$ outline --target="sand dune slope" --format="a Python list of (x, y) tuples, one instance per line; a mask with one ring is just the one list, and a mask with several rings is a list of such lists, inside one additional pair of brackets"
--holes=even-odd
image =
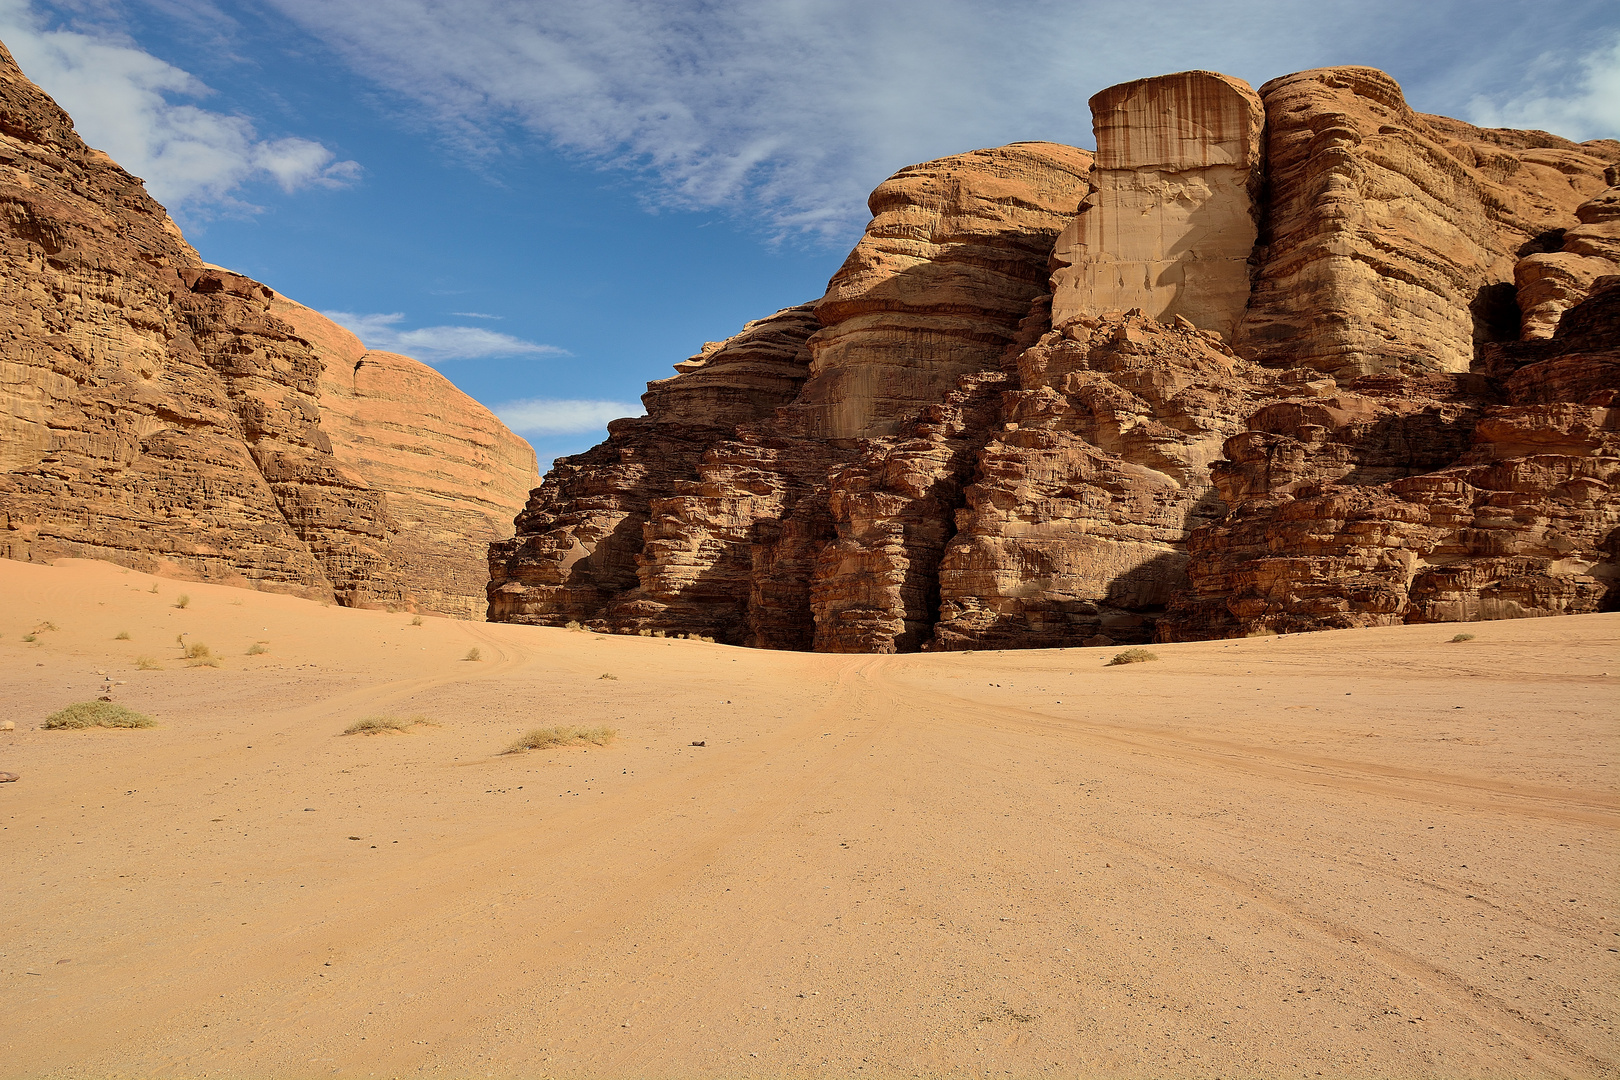
[[(705, 644), (409, 617), (153, 577), (90, 561), (38, 566), (0, 560), (0, 675), (6, 684), (0, 766), (22, 778), (0, 786), (4, 932), (0, 937), (0, 1076), (1405, 1076), (1615, 1076), (1620, 885), (1620, 615), (1385, 629), (1156, 647), (1158, 662), (1106, 668), (1108, 649), (882, 657), (765, 653)], [(97, 696), (110, 679), (114, 698), (159, 720), (151, 730), (39, 731), (51, 710)], [(620, 733), (609, 747), (499, 754), (530, 726), (607, 723)], [(434, 719), (404, 735), (343, 736), (349, 722), (377, 712)], [(175, 641), (179, 633), (224, 657), (222, 668), (186, 667)]]

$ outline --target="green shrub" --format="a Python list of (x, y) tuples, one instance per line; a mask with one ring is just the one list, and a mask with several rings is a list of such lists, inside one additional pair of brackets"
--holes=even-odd
[(125, 728), (148, 728), (156, 726), (152, 718), (115, 703), (98, 701), (90, 701), (71, 705), (50, 715), (41, 727), (48, 729), (78, 729), (94, 727)]
[(1143, 648), (1130, 648), (1122, 651), (1114, 655), (1107, 666), (1112, 666), (1154, 661), (1159, 659), (1155, 653)]
[(558, 726), (532, 730), (511, 744), (503, 753), (519, 753), (524, 751), (574, 745), (589, 745), (605, 746), (616, 737), (616, 730), (603, 726), (590, 727), (568, 726)]
[(1459, 643), (1474, 640), (1476, 635), (1470, 633), (1457, 633), (1451, 640), (1452, 643)]

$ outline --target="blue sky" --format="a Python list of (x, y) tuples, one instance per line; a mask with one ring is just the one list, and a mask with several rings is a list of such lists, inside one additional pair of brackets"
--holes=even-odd
[(416, 354), (501, 415), (534, 444), (543, 464), (600, 440), (606, 417), (637, 413), (644, 382), (748, 320), (818, 296), (864, 225), (866, 192), (899, 167), (931, 157), (1028, 138), (1091, 145), (1086, 98), (1106, 84), (1200, 66), (1260, 82), (1299, 69), (1343, 62), (1379, 66), (1398, 78), (1414, 107), (1483, 123), (1544, 128), (1575, 138), (1620, 137), (1620, 6), (1609, 0), (1538, 2), (1215, 0), (1184, 4), (839, 0), (260, 0), (0, 0), (0, 33), (26, 71), (73, 114), (82, 135), (148, 181), (206, 259), (250, 275), (351, 325), (370, 346)]

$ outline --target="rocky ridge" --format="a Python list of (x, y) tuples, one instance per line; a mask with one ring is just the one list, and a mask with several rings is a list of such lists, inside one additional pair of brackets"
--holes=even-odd
[[(491, 547), (491, 618), (628, 632), (693, 633), (764, 647), (849, 651), (1095, 645), (1388, 624), (1579, 613), (1619, 606), (1620, 334), (1620, 142), (1575, 143), (1541, 132), (1488, 130), (1410, 110), (1394, 80), (1370, 68), (1331, 68), (1285, 76), (1256, 90), (1216, 72), (1187, 72), (1113, 87), (1092, 98), (1098, 153), (1023, 143), (903, 169), (872, 196), (873, 223), (820, 301), (754, 324), (649, 387), (647, 417), (614, 422), (608, 443), (556, 466), (518, 521), (516, 537)], [(777, 379), (765, 390), (742, 376), (768, 328)], [(721, 385), (749, 409), (717, 408)]]
[(532, 449), (434, 371), (407, 358), (369, 352), (346, 331), (252, 280), (204, 263), (140, 182), (76, 136), (69, 117), (25, 77), (0, 45), (0, 545), (0, 555), (21, 560), (77, 556), (365, 605), (390, 605), (478, 618), (485, 608), (483, 546), (505, 535), (535, 471)]

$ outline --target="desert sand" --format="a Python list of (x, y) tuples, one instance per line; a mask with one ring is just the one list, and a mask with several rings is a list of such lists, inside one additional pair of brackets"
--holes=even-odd
[[(1620, 615), (1361, 630), (1153, 647), (1158, 661), (1108, 668), (1109, 649), (898, 655), (815, 655), (410, 616), (161, 578), (85, 560), (46, 566), (0, 560), (0, 668), (5, 685), (0, 746), (0, 845), (6, 864), (0, 972), (0, 1075), (9, 1077), (1154, 1076), (1614, 1076), (1620, 1066), (1614, 1016), (1620, 972), (1620, 730)], [(98, 697), (109, 680), (113, 698), (158, 720), (150, 730), (40, 730), (53, 709)], [(529, 727), (605, 723), (619, 732), (611, 746), (501, 754)], [(353, 719), (377, 713), (434, 719), (404, 735), (342, 736)], [(181, 632), (224, 657), (222, 668), (187, 667), (174, 641)]]

